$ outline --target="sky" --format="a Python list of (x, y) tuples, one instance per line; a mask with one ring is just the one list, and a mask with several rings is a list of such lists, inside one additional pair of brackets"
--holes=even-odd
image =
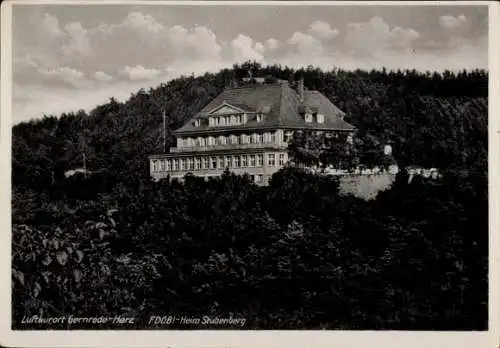
[(197, 5), (100, 5), (13, 5), (13, 105), (13, 123), (81, 109), (88, 111), (114, 97), (123, 101), (141, 88), (149, 89), (181, 75), (200, 74), (212, 72), (249, 60), (256, 60), (265, 65), (275, 63), (298, 68), (310, 65), (324, 69), (410, 69), (435, 71), (488, 68), (488, 6), (439, 6), (323, 5), (319, 6), (289, 5), (227, 5), (219, 6)]

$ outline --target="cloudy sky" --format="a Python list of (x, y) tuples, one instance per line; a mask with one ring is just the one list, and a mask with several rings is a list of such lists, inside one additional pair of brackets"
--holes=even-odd
[(88, 110), (113, 96), (120, 100), (125, 100), (140, 88), (156, 87), (160, 83), (179, 76), (218, 70), (249, 59), (297, 67), (312, 65), (325, 69), (337, 67), (345, 69), (400, 68), (435, 71), (464, 69), (487, 68), (487, 49), (488, 9), (484, 6), (232, 6), (156, 5), (152, 6), (98, 5), (59, 5), (43, 6), (13, 5), (13, 122), (79, 109)]

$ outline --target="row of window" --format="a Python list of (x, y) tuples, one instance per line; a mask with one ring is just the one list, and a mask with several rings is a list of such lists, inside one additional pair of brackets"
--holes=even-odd
[(246, 123), (248, 117), (247, 114), (238, 114), (238, 115), (210, 117), (209, 120), (209, 126), (219, 126), (234, 125), (238, 125)]
[[(227, 145), (248, 144), (271, 143), (277, 143), (277, 137), (275, 133), (267, 133), (260, 134), (258, 133), (237, 135), (233, 135), (225, 136), (223, 135), (215, 137), (211, 136), (206, 137), (190, 138), (179, 138), (179, 147), (199, 147), (219, 145)], [(285, 136), (285, 140), (289, 140), (292, 135), (287, 133)]]
[[(209, 118), (209, 126), (225, 126), (238, 125), (245, 124), (248, 120), (248, 115), (244, 113), (244, 114), (229, 115), (221, 116), (213, 116)], [(264, 119), (264, 115), (261, 113), (257, 113), (255, 118), (257, 122), (262, 122)], [(195, 126), (197, 127), (201, 125), (201, 120), (198, 118), (195, 122)]]
[(271, 153), (266, 156), (263, 154), (259, 154), (228, 156), (199, 156), (186, 158), (155, 160), (152, 161), (153, 171), (167, 171), (190, 170), (238, 168), (257, 167), (262, 167), (265, 163), (269, 166), (283, 166), (286, 161), (286, 154), (282, 153), (278, 154)]
[[(224, 126), (239, 125), (247, 123), (248, 115), (246, 114), (242, 114), (240, 115), (223, 116), (209, 117), (209, 126)], [(323, 114), (318, 114), (305, 113), (303, 116), (306, 123), (310, 123), (313, 122), (313, 118), (318, 123), (324, 123), (325, 119)], [(259, 112), (256, 116), (256, 121), (261, 123), (264, 119), (264, 115)], [(195, 126), (198, 127), (201, 125), (201, 119), (195, 119)]]

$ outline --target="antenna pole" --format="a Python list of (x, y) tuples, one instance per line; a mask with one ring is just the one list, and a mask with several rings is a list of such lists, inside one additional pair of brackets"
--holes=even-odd
[(165, 107), (163, 107), (163, 149), (166, 154), (166, 142), (167, 144), (166, 137), (166, 116)]
[(85, 154), (86, 146), (86, 141), (84, 136), (82, 134), (79, 138), (79, 144), (80, 150), (82, 153), (82, 165), (84, 172), (84, 177), (87, 178), (87, 174), (86, 157), (86, 152)]
[(84, 177), (87, 178), (87, 173), (86, 160), (85, 149), (83, 149), (82, 156), (83, 161)]

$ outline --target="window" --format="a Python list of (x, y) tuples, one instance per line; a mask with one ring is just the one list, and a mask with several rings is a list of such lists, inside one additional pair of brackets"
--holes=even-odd
[(220, 138), (220, 144), (222, 145), (226, 145), (226, 138), (227, 137), (223, 136), (218, 137)]
[(206, 139), (204, 138), (200, 138), (200, 146), (202, 147), (206, 146)]
[(152, 163), (153, 171), (157, 171), (158, 169), (158, 161), (156, 160), (155, 159)]
[(174, 159), (173, 162), (173, 170), (175, 171), (179, 170), (179, 161), (178, 159)]
[(224, 124), (225, 126), (225, 117), (220, 117), (219, 120), (219, 125), (223, 126)]
[(324, 115), (322, 114), (317, 114), (316, 119), (318, 124), (319, 123), (324, 123)]
[(224, 161), (224, 156), (223, 158), (222, 156), (218, 158), (219, 164), (219, 168), (223, 169), (225, 168)]
[(256, 117), (256, 121), (258, 122), (262, 122), (263, 118), (263, 115), (259, 113), (258, 113)]
[(275, 154), (268, 154), (268, 165), (271, 166), (275, 166)]
[(271, 141), (270, 139), (271, 143), (276, 143), (276, 135), (277, 134), (273, 133), (271, 135)]
[(208, 139), (208, 145), (210, 146), (215, 145), (215, 138), (211, 136), (209, 136)]
[(263, 166), (263, 154), (258, 154), (257, 157), (257, 165), (258, 167)]
[(237, 124), (240, 124), (242, 119), (241, 115), (237, 115), (236, 120)]
[(305, 116), (305, 122), (310, 123), (308, 122), (312, 122), (312, 115), (310, 113), (306, 113)]
[(193, 170), (194, 168), (194, 160), (193, 158), (189, 158), (188, 161), (188, 168), (189, 170)]
[(230, 118), (230, 124), (232, 125), (236, 124), (236, 118), (233, 114)]
[(248, 156), (246, 155), (242, 155), (241, 158), (241, 166), (244, 167), (248, 167)]
[(256, 163), (256, 160), (255, 155), (250, 155), (250, 165), (251, 167), (255, 167)]
[(281, 153), (280, 155), (279, 153), (279, 165), (282, 166), (284, 165), (285, 161), (285, 154)]
[(217, 167), (217, 161), (216, 157), (211, 157), (211, 167), (209, 168), (214, 169), (218, 168)]
[(184, 157), (184, 159), (181, 159), (181, 168), (179, 169), (184, 170), (187, 168), (187, 161)]
[(166, 161), (163, 160), (159, 161), (159, 163), (160, 171), (164, 171), (165, 169), (165, 162)]
[(293, 132), (291, 131), (287, 131), (284, 136), (284, 139), (287, 144), (293, 137)]
[(263, 138), (264, 138), (263, 141), (264, 143), (268, 143), (270, 140), (270, 133), (266, 133), (268, 132), (264, 133)]
[(231, 168), (232, 166), (232, 160), (230, 156), (225, 156), (225, 168)]
[(245, 135), (241, 135), (240, 138), (240, 143), (242, 144), (246, 144), (245, 140), (246, 142), (246, 137)]
[(195, 160), (195, 169), (199, 170), (200, 168), (201, 170), (201, 159), (198, 157), (196, 157)]
[(171, 160), (167, 160), (167, 171), (171, 171), (172, 169), (172, 162)]
[(204, 157), (203, 160), (203, 169), (209, 169), (210, 167), (210, 159), (208, 157)]
[(239, 156), (235, 156), (234, 159), (234, 166), (235, 168), (239, 168), (240, 166), (240, 158)]
[(195, 127), (199, 127), (201, 123), (200, 119), (196, 119), (195, 122)]
[(262, 182), (262, 176), (261, 174), (257, 174), (255, 177), (255, 182)]
[(234, 135), (232, 135), (230, 136), (231, 142), (231, 144), (237, 144), (237, 142), (238, 138)]

